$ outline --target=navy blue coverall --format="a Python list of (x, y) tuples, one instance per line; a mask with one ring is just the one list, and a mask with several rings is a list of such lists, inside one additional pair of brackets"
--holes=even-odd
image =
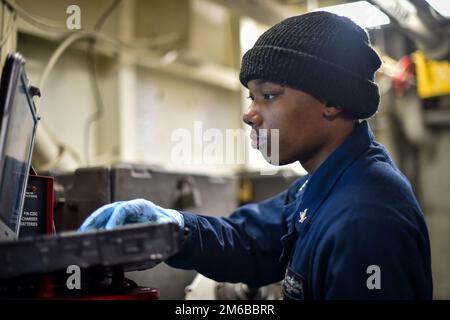
[(244, 205), (233, 212), (229, 218), (209, 217), (183, 212), (186, 227), (190, 228), (190, 234), (181, 251), (166, 262), (173, 267), (196, 270), (203, 275), (220, 282), (243, 282), (254, 288), (282, 280), (284, 299), (432, 299), (431, 259), (428, 234), (423, 215), (408, 181), (393, 163), (384, 147), (375, 141), (367, 121), (362, 121), (352, 133), (321, 165), (312, 176), (306, 175), (295, 182), (285, 191), (274, 197), (259, 203)]

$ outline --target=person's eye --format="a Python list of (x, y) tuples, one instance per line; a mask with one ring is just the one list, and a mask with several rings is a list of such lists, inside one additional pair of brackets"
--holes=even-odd
[(252, 95), (248, 95), (250, 96), (247, 96), (247, 100), (248, 99), (252, 101), (254, 101), (254, 97)]
[(269, 101), (273, 100), (276, 96), (275, 94), (267, 93), (265, 94), (263, 94), (263, 99), (267, 101)]

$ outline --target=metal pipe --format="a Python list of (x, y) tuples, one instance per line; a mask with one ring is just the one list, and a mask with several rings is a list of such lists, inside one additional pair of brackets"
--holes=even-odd
[[(433, 12), (427, 3), (423, 0), (412, 0), (408, 1), (390, 0), (369, 0), (372, 4), (376, 6), (391, 18), (399, 27), (402, 31), (410, 37), (425, 54), (429, 59), (441, 60), (450, 58), (450, 38), (444, 29), (440, 27), (442, 22)], [(428, 10), (423, 10), (427, 6)]]

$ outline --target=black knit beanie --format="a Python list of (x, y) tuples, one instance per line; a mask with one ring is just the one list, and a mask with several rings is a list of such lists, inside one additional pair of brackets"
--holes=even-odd
[(240, 81), (246, 88), (249, 81), (253, 79), (262, 79), (293, 87), (324, 100), (330, 105), (341, 107), (348, 116), (357, 119), (365, 119), (373, 115), (377, 110), (380, 98), (377, 85), (374, 81), (374, 74), (381, 64), (380, 58), (372, 48), (366, 31), (347, 18), (330, 13), (318, 11), (288, 18), (268, 29), (257, 41), (254, 46), (243, 56), (240, 74)]

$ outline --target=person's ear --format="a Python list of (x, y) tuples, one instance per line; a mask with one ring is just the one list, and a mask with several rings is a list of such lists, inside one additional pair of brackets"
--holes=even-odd
[(324, 118), (331, 120), (335, 119), (337, 117), (342, 114), (343, 110), (341, 107), (330, 105), (332, 104), (326, 103), (325, 102), (323, 110), (323, 114)]

